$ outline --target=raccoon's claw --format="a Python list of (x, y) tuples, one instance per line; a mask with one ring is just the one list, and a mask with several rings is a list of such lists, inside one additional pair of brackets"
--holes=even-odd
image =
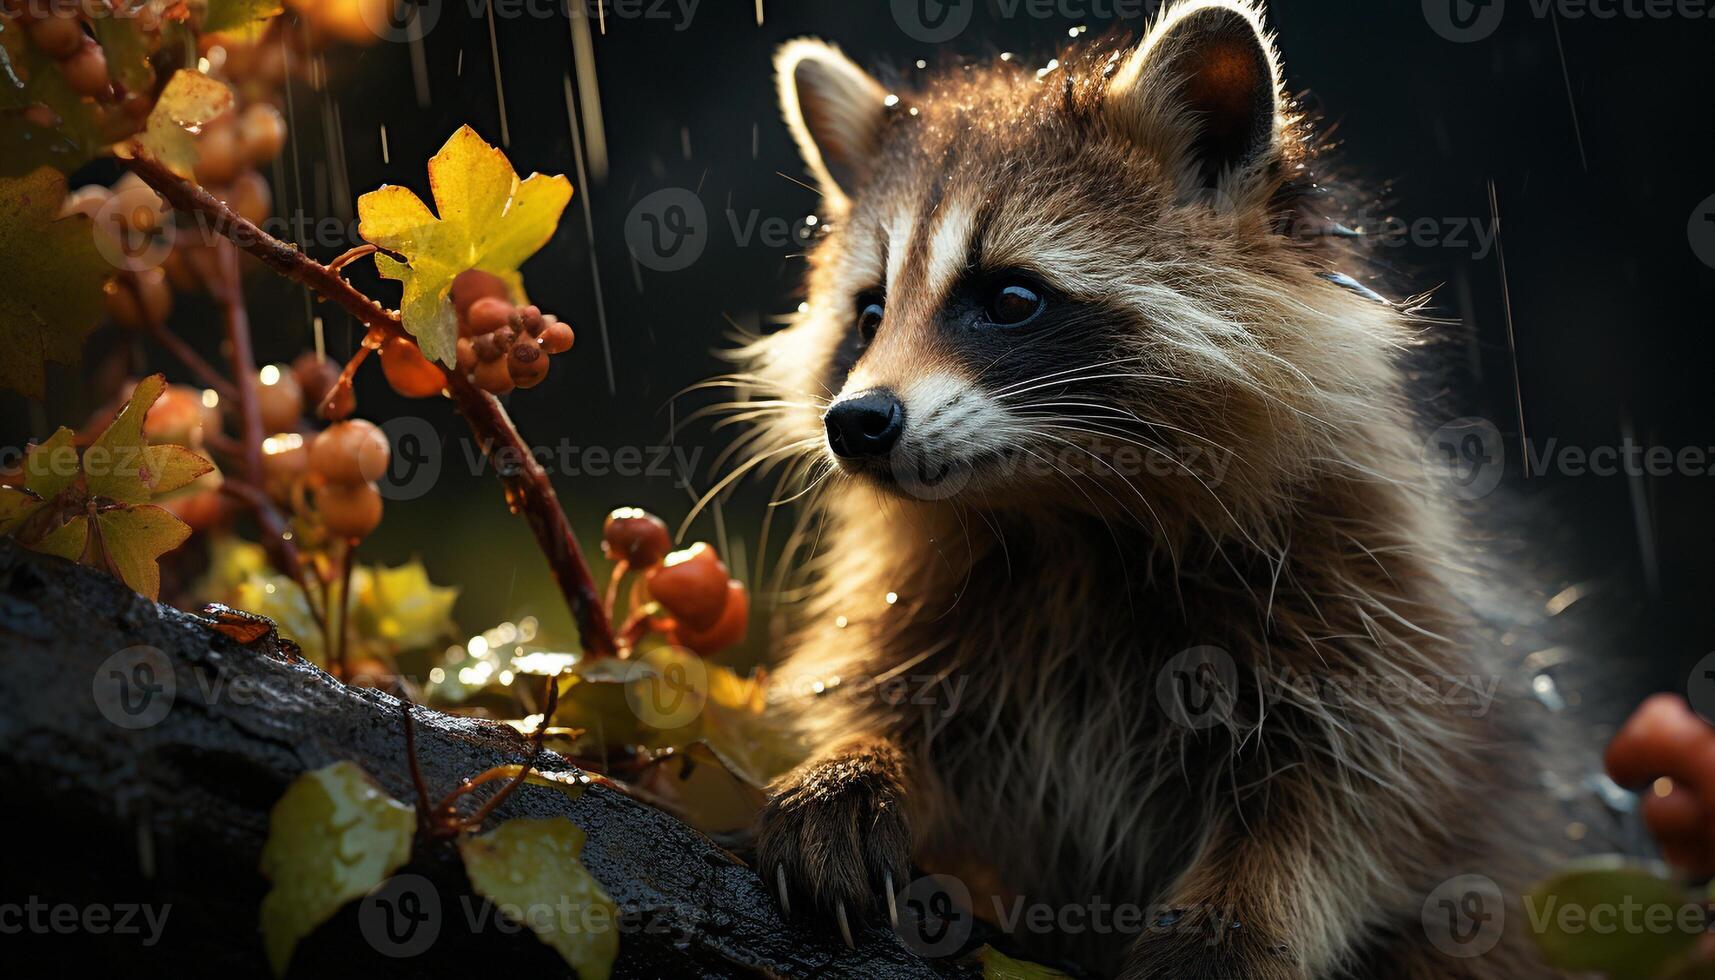
[(849, 757), (807, 768), (787, 778), (764, 807), (757, 836), (756, 865), (777, 893), (783, 915), (812, 913), (851, 945), (865, 921), (878, 922), (884, 912), (890, 922), (898, 921), (894, 879), (910, 865), (911, 834), (896, 781), (878, 776), (875, 770)]
[(843, 940), (848, 949), (855, 949), (855, 944), (847, 917), (844, 901), (836, 901), (835, 914), (838, 927)]

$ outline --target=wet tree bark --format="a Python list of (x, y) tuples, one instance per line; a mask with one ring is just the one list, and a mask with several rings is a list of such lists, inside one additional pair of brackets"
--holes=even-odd
[[(208, 629), (195, 617), (149, 602), (100, 573), (0, 543), (0, 842), (0, 931), (12, 975), (41, 976), (75, 963), (123, 967), (129, 976), (267, 976), (257, 921), (267, 883), (256, 869), (271, 807), (297, 774), (344, 758), (358, 763), (400, 801), (413, 799), (398, 702), (386, 694), (346, 686), (266, 640), (247, 647)], [(554, 789), (526, 784), (493, 817), (565, 815), (589, 833), (583, 860), (623, 911), (619, 977), (717, 977), (736, 976), (908, 978), (974, 975), (970, 967), (919, 960), (885, 926), (871, 923), (848, 951), (833, 932), (782, 921), (761, 881), (736, 858), (672, 817), (598, 785), (574, 799)], [(353, 902), (300, 944), (291, 972), (296, 976), (570, 976), (569, 968), (530, 934), (499, 921), (472, 894), (452, 847), (419, 841), (403, 874), (420, 875), (436, 928), (430, 941), (378, 939)], [(494, 764), (523, 760), (524, 741), (504, 726), (419, 709), (417, 742), (431, 796)], [(154, 724), (126, 728), (161, 712), (152, 706), (135, 717), (100, 707), (120, 678), (150, 682), (121, 651), (153, 646), (171, 669), (151, 682), (170, 705)], [(571, 771), (572, 765), (546, 752), (539, 768)]]

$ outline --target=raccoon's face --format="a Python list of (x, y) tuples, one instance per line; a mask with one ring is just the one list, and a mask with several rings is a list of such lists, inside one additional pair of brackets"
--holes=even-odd
[(1264, 512), (1319, 450), (1316, 429), (1358, 383), (1348, 363), (1393, 341), (1337, 322), (1356, 300), (1328, 282), (1280, 229), (1283, 203), (1307, 172), (1295, 124), (1283, 108), (1276, 56), (1253, 7), (1230, 0), (1200, 0), (1169, 9), (1136, 48), (1089, 50), (1039, 72), (1010, 63), (954, 70), (911, 93), (889, 91), (834, 49), (814, 40), (789, 43), (776, 59), (785, 114), (824, 196), (825, 234), (813, 253), (807, 308), (796, 324), (749, 350), (753, 365), (795, 404), (774, 426), (781, 443), (813, 447), (844, 474), (917, 500), (956, 499), (986, 506), (1052, 502), (1147, 520), (1230, 524), (1236, 511)]

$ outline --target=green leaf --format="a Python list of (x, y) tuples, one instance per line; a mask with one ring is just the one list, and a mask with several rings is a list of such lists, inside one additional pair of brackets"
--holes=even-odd
[(984, 980), (1052, 980), (1056, 978), (1066, 978), (1067, 974), (1038, 964), (1008, 957), (986, 944), (977, 951), (978, 960), (982, 964)]
[[(198, 153), (194, 137), (202, 126), (228, 110), (233, 105), (233, 92), (228, 86), (200, 72), (180, 68), (169, 81), (148, 116), (144, 132), (134, 141), (136, 145), (181, 176), (192, 177)], [(131, 148), (119, 147), (120, 155), (129, 155)]]
[(498, 275), (512, 286), (515, 300), (523, 300), (519, 265), (550, 240), (573, 190), (565, 177), (535, 174), (521, 181), (503, 152), (485, 143), (469, 126), (462, 126), (430, 160), (427, 167), (438, 217), (409, 189), (388, 185), (359, 197), (360, 234), (365, 240), (404, 258), (403, 263), (386, 254), (375, 257), (381, 275), (402, 282), (401, 320), (428, 358), (450, 365), (455, 361), (456, 318), (448, 295), (453, 278), (467, 269), (478, 268)]
[(96, 38), (104, 53), (111, 77), (129, 92), (144, 93), (151, 91), (155, 75), (148, 61), (149, 50), (147, 40), (137, 24), (140, 9), (127, 16), (114, 15), (94, 18), (91, 22)]
[(1526, 924), (1548, 962), (1566, 971), (1600, 973), (1614, 980), (1652, 980), (1692, 950), (1702, 933), (1701, 907), (1696, 896), (1672, 878), (1664, 867), (1615, 857), (1598, 857), (1575, 862), (1525, 895)]
[(51, 58), (27, 42), (16, 20), (0, 19), (0, 110), (22, 109), (35, 105), (47, 106), (59, 120), (49, 129), (13, 116), (0, 129), (0, 176), (21, 177), (44, 165), (68, 174), (100, 153), (105, 148), (102, 120), (95, 103), (72, 90)]
[(207, 0), (206, 9), (201, 20), (203, 33), (230, 32), (250, 33), (269, 19), (281, 13), (283, 8), (280, 0)]
[(26, 452), (22, 486), (0, 486), (0, 534), (10, 534), (41, 507), (54, 501), (64, 490), (76, 481), (81, 465), (75, 443), (75, 434), (69, 428), (61, 427), (45, 441), (30, 445)]
[(180, 445), (164, 444), (147, 447), (144, 451), (151, 492), (157, 497), (186, 487), (216, 470), (213, 463), (200, 453)]
[[(0, 177), (0, 267), (6, 270), (6, 288), (0, 291), (0, 374), (0, 386), (40, 399), (44, 393), (45, 361), (74, 365), (81, 361), (84, 339), (100, 319), (103, 307), (102, 283), (116, 271), (97, 249), (94, 225), (87, 216), (76, 214), (60, 219), (57, 214), (67, 189), (64, 176), (45, 167), (19, 178)], [(0, 146), (0, 159), (7, 155)]]
[(578, 858), (585, 841), (585, 833), (564, 816), (544, 819), (516, 819), (505, 822), (488, 834), (460, 839), (459, 848), (474, 890), (494, 902), (504, 914), (527, 925), (543, 942), (556, 950), (583, 980), (607, 980), (618, 951), (617, 908)]
[(297, 942), (346, 903), (369, 892), (408, 860), (417, 822), (413, 810), (388, 796), (359, 766), (345, 760), (301, 775), (278, 801), (271, 814), (269, 835), (261, 855), (261, 870), (273, 886), (261, 903), (261, 925), (268, 958), (275, 976), (284, 975)]

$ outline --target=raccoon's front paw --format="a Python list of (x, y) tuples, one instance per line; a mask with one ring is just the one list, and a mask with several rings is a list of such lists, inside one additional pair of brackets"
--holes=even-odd
[(1232, 912), (1211, 906), (1193, 906), (1163, 910), (1133, 947), (1118, 980), (1307, 980), (1308, 975), (1291, 947), (1251, 925)]
[(804, 767), (783, 778), (761, 814), (757, 848), (757, 871), (776, 892), (786, 915), (809, 912), (830, 918), (847, 944), (852, 946), (852, 919), (884, 911), (896, 920), (894, 886), (905, 881), (911, 855), (911, 832), (903, 801), (902, 766), (897, 750), (884, 743), (870, 743)]

